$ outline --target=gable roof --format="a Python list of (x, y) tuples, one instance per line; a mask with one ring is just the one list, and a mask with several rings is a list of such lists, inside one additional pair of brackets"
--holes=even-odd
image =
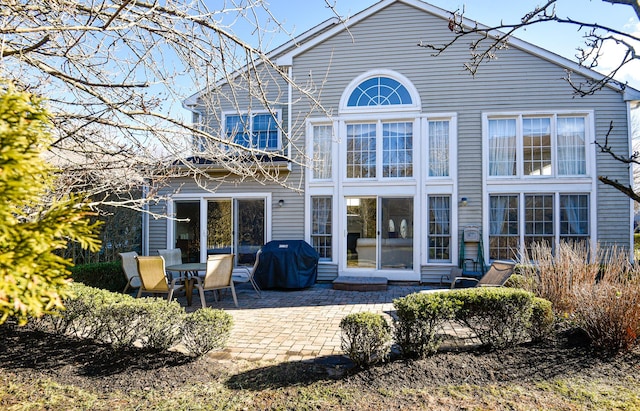
[[(420, 0), (382, 0), (377, 3), (361, 11), (345, 21), (334, 18), (327, 20), (289, 41), (267, 53), (267, 58), (275, 59), (277, 66), (292, 66), (294, 58), (301, 54), (382, 10), (395, 3), (402, 3), (413, 7), (419, 10), (441, 18), (447, 22), (451, 16), (451, 12)], [(507, 44), (583, 76), (596, 80), (603, 80), (605, 76), (576, 62), (535, 45), (512, 36), (510, 36)], [(606, 86), (622, 93), (625, 101), (640, 101), (640, 91), (628, 86), (615, 82), (606, 82)], [(463, 16), (462, 25), (466, 27), (476, 27), (481, 30), (488, 30), (489, 27)], [(190, 105), (186, 102), (195, 103), (200, 93), (199, 91), (184, 101), (184, 106)], [(489, 36), (495, 37), (505, 34), (496, 30), (488, 31)], [(221, 81), (218, 86), (227, 82)]]

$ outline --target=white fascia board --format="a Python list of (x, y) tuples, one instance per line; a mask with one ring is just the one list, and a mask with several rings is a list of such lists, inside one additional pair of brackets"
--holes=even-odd
[[(627, 86), (624, 90), (623, 97), (625, 101), (634, 102), (636, 107), (640, 101), (640, 91), (631, 87)], [(632, 104), (633, 108), (634, 104)]]

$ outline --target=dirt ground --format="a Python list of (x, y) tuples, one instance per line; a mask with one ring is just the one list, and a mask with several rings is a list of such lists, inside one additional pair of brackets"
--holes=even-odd
[(0, 326), (0, 370), (12, 374), (17, 380), (28, 381), (37, 378), (49, 378), (56, 382), (73, 385), (99, 393), (119, 391), (124, 392), (153, 389), (170, 389), (187, 383), (202, 382), (223, 378), (231, 388), (236, 383), (251, 381), (251, 389), (258, 390), (264, 387), (284, 386), (320, 380), (342, 379), (346, 385), (367, 388), (383, 386), (390, 390), (406, 388), (421, 388), (430, 386), (538, 381), (562, 377), (605, 377), (628, 376), (640, 380), (640, 351), (616, 356), (604, 356), (591, 352), (582, 339), (564, 334), (552, 341), (519, 346), (509, 350), (493, 351), (478, 349), (456, 352), (441, 352), (422, 360), (407, 361), (397, 358), (366, 370), (355, 370), (345, 357), (320, 358), (313, 362), (288, 363), (255, 368), (240, 372), (242, 379), (235, 372), (233, 362), (217, 362), (204, 358), (196, 360), (177, 352), (155, 352), (138, 349), (123, 350), (116, 352), (106, 345), (5, 326)]

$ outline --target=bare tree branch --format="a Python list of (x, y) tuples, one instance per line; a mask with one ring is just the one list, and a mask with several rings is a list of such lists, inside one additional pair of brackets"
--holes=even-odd
[[(577, 95), (584, 96), (592, 94), (608, 84), (615, 83), (624, 88), (615, 78), (622, 68), (631, 62), (640, 60), (634, 45), (640, 44), (640, 37), (613, 27), (591, 22), (559, 17), (556, 13), (555, 5), (557, 0), (547, 0), (544, 4), (525, 14), (520, 21), (512, 24), (504, 23), (491, 27), (484, 27), (477, 24), (469, 26), (464, 18), (464, 9), (453, 11), (448, 24), (449, 29), (454, 33), (454, 37), (447, 43), (439, 44), (420, 42), (418, 46), (434, 51), (434, 55), (438, 55), (464, 39), (472, 39), (469, 47), (471, 55), (469, 60), (465, 65), (466, 70), (475, 75), (483, 63), (496, 59), (499, 51), (508, 48), (511, 37), (517, 32), (530, 26), (545, 23), (553, 23), (576, 26), (580, 30), (589, 29), (584, 35), (585, 47), (579, 48), (578, 63), (586, 68), (595, 70), (599, 68), (599, 62), (604, 46), (609, 43), (614, 43), (625, 49), (624, 55), (615, 67), (603, 74), (602, 78), (596, 79), (588, 79), (581, 82), (575, 82), (569, 70), (566, 78)], [(638, 2), (633, 0), (603, 0), (608, 2), (633, 6), (636, 15), (640, 18), (638, 14)]]
[[(224, 181), (250, 179), (264, 183), (271, 182), (299, 191), (304, 182), (294, 180), (281, 170), (282, 163), (310, 166), (302, 142), (296, 136), (304, 126), (304, 118), (282, 130), (282, 150), (273, 151), (240, 145), (223, 131), (220, 107), (224, 105), (241, 112), (267, 111), (275, 114), (288, 98), (288, 87), (311, 102), (317, 112), (324, 110), (317, 98), (320, 85), (308, 79), (300, 85), (265, 52), (265, 45), (271, 33), (287, 31), (261, 0), (220, 1), (213, 10), (204, 0), (180, 0), (160, 3), (137, 0), (7, 0), (0, 10), (0, 76), (32, 92), (48, 97), (57, 137), (49, 158), (60, 167), (60, 192), (83, 190), (93, 194), (98, 203), (111, 204), (120, 196), (123, 207), (143, 207), (125, 194), (147, 182), (153, 182), (156, 189), (174, 177), (190, 177), (202, 188), (213, 191)], [(197, 109), (212, 114), (209, 124), (193, 123), (192, 118), (183, 118), (181, 103), (195, 91), (200, 90)], [(233, 26), (241, 23), (255, 28), (252, 39), (238, 37)], [(221, 95), (217, 88), (223, 82), (229, 90)], [(150, 198), (158, 193), (152, 190)]]

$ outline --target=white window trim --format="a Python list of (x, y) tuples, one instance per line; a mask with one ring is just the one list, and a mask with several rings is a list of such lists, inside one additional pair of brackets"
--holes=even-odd
[[(418, 117), (404, 116), (374, 116), (374, 118), (367, 119), (360, 117), (356, 120), (339, 121), (338, 135), (345, 137), (340, 141), (339, 152), (339, 161), (341, 172), (340, 176), (342, 182), (373, 183), (383, 183), (400, 184), (407, 181), (413, 182), (417, 181), (420, 171), (418, 168), (420, 163), (415, 160), (420, 154), (421, 143), (419, 138), (421, 133), (420, 119)], [(407, 123), (412, 123), (412, 175), (405, 177), (383, 177), (383, 123), (392, 123), (390, 122)], [(375, 124), (376, 130), (376, 162), (375, 167), (376, 173), (376, 177), (370, 178), (353, 178), (347, 177), (347, 151), (346, 146), (348, 141), (347, 136), (347, 126), (355, 124)]]
[[(341, 97), (339, 105), (340, 109), (340, 113), (368, 113), (391, 112), (401, 112), (405, 113), (412, 110), (419, 111), (422, 106), (420, 97), (417, 90), (409, 79), (401, 74), (392, 70), (382, 69), (368, 71), (354, 78), (345, 89)], [(412, 105), (404, 104), (385, 106), (349, 107), (347, 105), (349, 98), (357, 86), (367, 79), (375, 77), (389, 77), (401, 83), (406, 88), (410, 95), (412, 100)]]
[[(492, 182), (504, 183), (510, 180), (515, 180), (519, 183), (526, 181), (537, 182), (550, 180), (567, 181), (565, 182), (591, 180), (595, 178), (596, 153), (595, 148), (591, 143), (594, 139), (595, 134), (594, 115), (593, 110), (552, 110), (548, 111), (496, 112), (482, 112), (482, 139), (483, 179), (486, 185)], [(522, 121), (523, 117), (544, 117), (551, 118), (552, 168), (552, 174), (548, 176), (532, 176), (524, 175), (522, 154), (523, 150), (522, 131)], [(585, 117), (585, 175), (570, 175), (566, 176), (558, 174), (557, 155), (557, 117)], [(516, 176), (489, 176), (489, 120), (498, 119), (511, 119), (516, 118)]]
[[(306, 123), (306, 148), (305, 148), (309, 164), (308, 170), (309, 176), (308, 181), (314, 183), (318, 183), (333, 184), (336, 178), (336, 170), (339, 168), (337, 163), (338, 159), (336, 147), (337, 137), (337, 123), (327, 118), (322, 118), (320, 119), (308, 119)], [(314, 126), (332, 126), (332, 134), (331, 154), (332, 168), (330, 177), (325, 179), (315, 178), (313, 159), (314, 152), (313, 148), (314, 138)]]
[[(241, 116), (246, 115), (251, 117), (249, 134), (253, 134), (253, 120), (254, 116), (264, 114), (275, 114), (276, 118), (277, 126), (277, 148), (266, 148), (263, 150), (270, 151), (278, 151), (282, 150), (282, 109), (277, 109), (272, 111), (267, 110), (247, 111), (222, 111), (222, 125), (221, 130), (223, 134), (225, 139), (227, 139), (226, 130), (226, 122), (227, 116)], [(257, 146), (253, 148), (259, 149)]]
[[(596, 152), (593, 143), (595, 133), (594, 114), (593, 110), (551, 110), (547, 111), (491, 112), (482, 112), (482, 152), (483, 165), (482, 169), (483, 187), (483, 227), (489, 227), (489, 196), (496, 194), (513, 194), (519, 196), (519, 208), (518, 212), (520, 241), (524, 238), (524, 194), (554, 194), (554, 241), (557, 245), (559, 238), (559, 195), (564, 194), (589, 194), (589, 227), (591, 246), (595, 247), (597, 243), (598, 224), (597, 219), (597, 193)], [(557, 171), (555, 141), (553, 145), (554, 174), (550, 176), (523, 176), (523, 163), (521, 158), (517, 158), (517, 176), (489, 176), (488, 120), (496, 118), (508, 118), (537, 117), (543, 116), (552, 117), (554, 122), (557, 117), (575, 116), (585, 118), (586, 176), (558, 176)], [(489, 257), (489, 230), (483, 230), (484, 251), (485, 256)], [(517, 151), (521, 154), (521, 121), (517, 121)], [(521, 250), (524, 245), (521, 241)]]
[[(207, 244), (207, 239), (206, 221), (207, 215), (207, 202), (211, 200), (228, 199), (232, 200), (239, 199), (263, 199), (265, 202), (265, 244), (271, 240), (272, 226), (272, 193), (221, 193), (219, 194), (196, 195), (190, 194), (176, 194), (167, 200), (167, 210), (170, 217), (167, 220), (167, 248), (174, 248), (175, 240), (175, 202), (190, 201), (200, 203), (200, 244)], [(201, 247), (200, 252), (200, 261), (205, 262), (207, 257), (206, 255), (207, 249)]]
[[(424, 237), (423, 246), (424, 260), (423, 265), (434, 266), (439, 266), (453, 264), (458, 260), (458, 241), (457, 236), (458, 228), (457, 217), (458, 203), (454, 195), (452, 190), (444, 192), (434, 190), (433, 192), (426, 192), (423, 200), (424, 217), (422, 221), (424, 226)], [(430, 261), (429, 256), (429, 226), (430, 222), (429, 215), (429, 198), (435, 196), (450, 197), (450, 231), (449, 235), (450, 239), (450, 260), (436, 260)]]
[[(514, 195), (518, 197), (518, 234), (519, 248), (518, 252), (522, 253), (524, 249), (525, 227), (525, 195), (537, 194), (542, 195), (553, 195), (553, 223), (554, 231), (553, 238), (554, 246), (556, 250), (560, 242), (560, 196), (575, 194), (589, 196), (589, 237), (592, 251), (595, 251), (595, 247), (597, 243), (597, 225), (596, 194), (589, 185), (581, 185), (568, 187), (560, 185), (555, 185), (521, 185), (516, 189), (512, 186), (487, 191), (484, 197), (483, 218), (483, 227), (490, 227), (490, 212), (489, 207), (491, 195)], [(483, 231), (483, 238), (485, 250), (483, 250), (488, 263), (489, 255), (489, 240), (490, 234), (488, 229)]]
[[(443, 113), (434, 115), (429, 114), (421, 116), (422, 121), (421, 128), (422, 126), (421, 134), (422, 140), (420, 143), (422, 148), (421, 157), (421, 164), (422, 180), (431, 184), (450, 184), (457, 182), (458, 158), (457, 113)], [(429, 121), (449, 121), (449, 176), (429, 176), (429, 163), (430, 159), (429, 146)]]

